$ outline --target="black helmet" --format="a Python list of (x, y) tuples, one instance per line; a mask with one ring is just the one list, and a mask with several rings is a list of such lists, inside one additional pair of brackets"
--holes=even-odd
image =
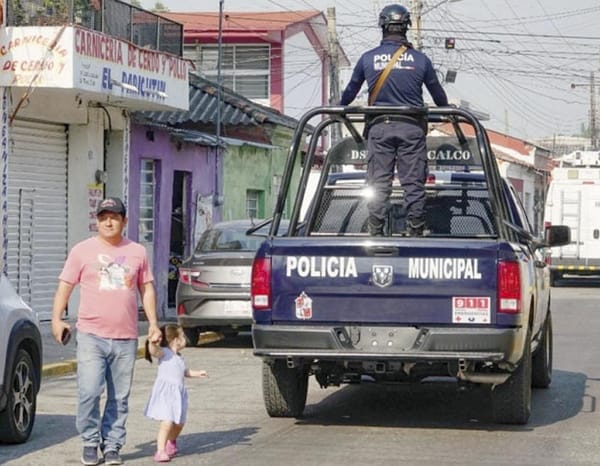
[(411, 24), (410, 13), (406, 8), (398, 4), (392, 4), (394, 5), (389, 5), (383, 8), (379, 16), (379, 26), (385, 31), (387, 31), (390, 25), (397, 25), (399, 30), (405, 32)]

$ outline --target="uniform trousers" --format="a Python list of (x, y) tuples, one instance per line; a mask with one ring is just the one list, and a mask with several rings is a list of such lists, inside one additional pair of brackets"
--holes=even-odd
[(425, 183), (427, 175), (426, 126), (419, 120), (412, 121), (408, 119), (402, 121), (391, 120), (376, 123), (370, 127), (367, 140), (368, 157), (367, 182), (374, 191), (374, 196), (368, 204), (369, 214), (369, 223), (374, 226), (382, 228), (388, 213), (394, 173), (395, 168), (404, 191), (404, 203), (407, 214), (407, 220), (414, 225), (424, 222), (425, 206)]

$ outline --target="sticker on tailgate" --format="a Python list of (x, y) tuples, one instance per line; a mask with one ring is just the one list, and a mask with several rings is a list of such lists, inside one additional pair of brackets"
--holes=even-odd
[(490, 297), (452, 297), (452, 322), (461, 324), (486, 324), (490, 323), (490, 316), (491, 312), (490, 307)]
[(312, 299), (303, 291), (295, 300), (295, 304), (296, 318), (304, 320), (312, 318)]

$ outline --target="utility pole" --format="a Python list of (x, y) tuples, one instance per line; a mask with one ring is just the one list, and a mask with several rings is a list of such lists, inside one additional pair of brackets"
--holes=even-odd
[(443, 0), (439, 1), (433, 5), (429, 6), (424, 11), (424, 1), (420, 0), (411, 0), (412, 34), (413, 40), (415, 44), (415, 48), (418, 50), (422, 50), (423, 46), (422, 27), (422, 16), (439, 7), (447, 3), (451, 3), (460, 1), (462, 0)]
[[(336, 12), (335, 7), (328, 7), (327, 10), (328, 36), (328, 50), (329, 72), (329, 105), (338, 105), (340, 99), (339, 78), (339, 67), (338, 44), (336, 25)], [(333, 124), (331, 127), (331, 143), (332, 145), (340, 139), (340, 128), (338, 124)]]
[(221, 110), (222, 96), (222, 41), (224, 0), (219, 0), (219, 11), (218, 34), (217, 68), (217, 98), (216, 121), (216, 137), (215, 160), (214, 192), (215, 192), (213, 203), (216, 207), (222, 204), (220, 197), (222, 196), (222, 192), (220, 188), (221, 178), (219, 177), (219, 173), (221, 146), (221, 136), (222, 114)]
[(596, 113), (596, 100), (595, 77), (595, 73), (592, 71), (590, 74), (590, 126), (591, 140), (592, 150), (596, 150), (598, 146), (597, 136)]
[(593, 150), (597, 150), (598, 148), (597, 123), (596, 118), (597, 109), (596, 100), (597, 92), (595, 82), (595, 72), (592, 71), (590, 74), (590, 82), (585, 84), (579, 83), (571, 83), (570, 88), (574, 89), (578, 87), (590, 87), (590, 109), (589, 118), (590, 124), (589, 128), (590, 132), (590, 142)]
[(411, 29), (414, 43), (415, 43), (415, 49), (421, 51), (423, 46), (422, 29), (422, 20), (421, 20), (423, 8), (423, 0), (411, 0), (411, 7), (412, 27)]

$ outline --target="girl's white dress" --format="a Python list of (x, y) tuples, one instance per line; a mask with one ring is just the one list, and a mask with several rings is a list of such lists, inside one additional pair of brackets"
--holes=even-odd
[(158, 363), (158, 370), (156, 379), (151, 394), (144, 411), (144, 415), (153, 419), (158, 420), (170, 421), (179, 424), (185, 424), (188, 401), (187, 391), (184, 384), (185, 374), (185, 363), (181, 355), (174, 353), (169, 347), (162, 347), (163, 354)]

